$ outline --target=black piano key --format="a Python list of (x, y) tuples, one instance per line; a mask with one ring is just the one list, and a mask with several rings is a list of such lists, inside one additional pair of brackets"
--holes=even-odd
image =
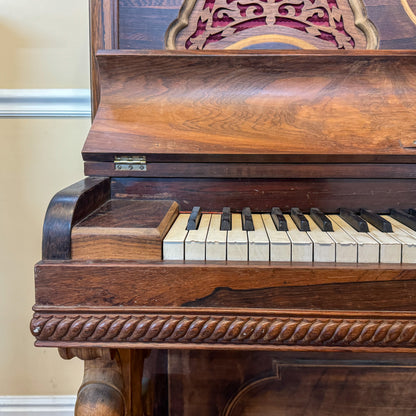
[(378, 229), (383, 232), (393, 232), (391, 223), (390, 222), (379, 215), (370, 210), (361, 208), (360, 211), (360, 216), (369, 223), (376, 227)]
[(292, 208), (290, 214), (292, 219), (295, 223), (297, 227), (300, 231), (310, 231), (310, 227), (308, 221), (300, 210), (299, 208)]
[(331, 232), (333, 232), (333, 228), (331, 220), (320, 210), (317, 208), (311, 208), (310, 213), (310, 215), (313, 220), (318, 226), (322, 231)]
[(349, 209), (341, 208), (340, 211), (340, 217), (344, 220), (357, 231), (360, 232), (369, 232), (368, 227), (368, 226), (365, 220), (351, 210)]
[(410, 208), (408, 211), (409, 214), (413, 216), (416, 216), (416, 208)]
[(199, 223), (202, 215), (201, 210), (199, 206), (195, 206), (197, 207), (193, 207), (192, 211), (189, 217), (187, 225), (186, 230), (194, 230), (198, 229)]
[(403, 210), (399, 209), (391, 209), (390, 212), (390, 216), (415, 231), (416, 231), (416, 217), (410, 214)]
[(246, 207), (242, 209), (242, 226), (243, 230), (248, 231), (254, 231), (254, 226), (253, 222), (250, 208)]
[(231, 214), (230, 207), (224, 207), (222, 211), (221, 219), (220, 230), (224, 231), (228, 231), (231, 230)]
[(277, 230), (280, 231), (288, 231), (287, 223), (281, 210), (277, 207), (273, 207), (271, 211), (271, 216)]

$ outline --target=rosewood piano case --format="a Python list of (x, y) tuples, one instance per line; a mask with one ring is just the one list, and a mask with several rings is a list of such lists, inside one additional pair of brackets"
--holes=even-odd
[[(44, 223), (43, 258), (35, 267), (36, 300), (31, 328), (38, 347), (57, 347), (64, 358), (78, 357), (85, 360), (85, 376), (77, 398), (76, 415), (174, 415), (331, 414), (406, 415), (415, 413), (416, 273), (415, 265), (308, 263), (204, 262), (163, 261), (161, 242), (179, 211), (188, 211), (197, 204), (205, 211), (219, 211), (226, 205), (236, 212), (249, 205), (255, 212), (266, 212), (276, 205), (286, 211), (295, 206), (305, 210), (316, 206), (327, 213), (335, 213), (342, 205), (355, 209), (365, 207), (385, 214), (389, 208), (416, 208), (416, 52), (407, 50), (381, 51), (139, 51), (114, 49), (99, 51), (93, 61), (95, 117), (83, 150), (87, 178), (59, 192), (50, 203)], [(96, 15), (98, 2), (92, 2), (92, 21)], [(92, 38), (93, 50), (97, 45), (97, 36)], [(107, 44), (114, 40), (107, 31)]]

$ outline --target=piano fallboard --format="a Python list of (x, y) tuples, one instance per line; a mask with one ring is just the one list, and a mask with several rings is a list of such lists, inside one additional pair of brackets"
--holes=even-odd
[[(100, 105), (83, 149), (83, 156), (89, 174), (97, 174), (104, 169), (109, 170), (116, 157), (125, 156), (145, 157), (148, 163), (275, 163), (280, 162), (313, 163), (414, 163), (416, 155), (415, 133), (416, 55), (411, 51), (236, 51), (119, 51), (101, 51), (98, 55), (101, 82)], [(140, 177), (143, 169), (130, 171), (130, 176)], [(173, 175), (176, 169), (171, 165)]]

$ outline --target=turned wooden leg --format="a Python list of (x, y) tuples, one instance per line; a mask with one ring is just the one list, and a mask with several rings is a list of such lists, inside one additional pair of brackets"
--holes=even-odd
[(139, 350), (80, 349), (71, 348), (59, 350), (61, 356), (66, 359), (77, 357), (84, 360), (84, 377), (78, 393), (75, 409), (75, 416), (142, 416), (141, 397), (141, 381), (143, 365), (143, 352)]

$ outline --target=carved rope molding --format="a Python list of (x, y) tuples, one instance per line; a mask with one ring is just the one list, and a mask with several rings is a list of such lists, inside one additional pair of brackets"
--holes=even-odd
[(134, 315), (117, 315), (85, 314), (75, 315), (35, 313), (31, 323), (31, 332), (38, 340), (49, 344), (58, 343), (141, 343), (192, 344), (296, 346), (347, 347), (400, 347), (407, 348), (416, 346), (416, 321), (407, 319), (379, 319), (353, 318), (349, 319), (317, 317), (278, 317), (208, 316), (160, 315), (156, 314)]
[(342, 48), (377, 49), (379, 44), (379, 36), (376, 28), (368, 18), (366, 8), (362, 0), (223, 0), (185, 0), (177, 18), (171, 23), (165, 35), (165, 45), (167, 49), (205, 49), (228, 48), (239, 49), (242, 44), (246, 46), (252, 43), (270, 41), (271, 37), (275, 37), (275, 42), (291, 43), (299, 47), (310, 49)]

